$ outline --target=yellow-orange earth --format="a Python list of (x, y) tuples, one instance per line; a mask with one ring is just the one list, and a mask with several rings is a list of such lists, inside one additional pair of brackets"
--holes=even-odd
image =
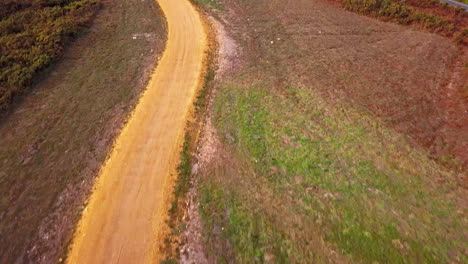
[(157, 250), (159, 246), (158, 233), (163, 225), (171, 185), (170, 174), (174, 173), (183, 136), (185, 124), (189, 114), (195, 94), (201, 82), (205, 52), (207, 48), (207, 37), (200, 16), (188, 0), (157, 0), (167, 20), (168, 26), (168, 37), (165, 51), (146, 89), (128, 122), (117, 139), (110, 157), (102, 168), (96, 181), (93, 193), (78, 225), (67, 259), (67, 263), (77, 264), (114, 263), (153, 263), (158, 262)]

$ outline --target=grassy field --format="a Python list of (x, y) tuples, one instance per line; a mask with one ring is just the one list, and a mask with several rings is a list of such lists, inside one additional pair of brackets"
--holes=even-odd
[(110, 149), (112, 143), (145, 86), (157, 58), (161, 54), (165, 41), (165, 23), (161, 13), (154, 1), (128, 0), (105, 1), (91, 28), (64, 52), (63, 60), (48, 68), (29, 94), (15, 101), (0, 120), (0, 263), (54, 263), (65, 251), (82, 208), (82, 204), (92, 186), (93, 180)]
[[(467, 52), (443, 37), (359, 16), (322, 2), (301, 0), (287, 3), (278, 0), (236, 1), (224, 0), (215, 5), (223, 6), (227, 28), (240, 48), (242, 64), (218, 81), (213, 116), (220, 141), (215, 158), (207, 169), (201, 172), (196, 188), (199, 193), (200, 211), (205, 230), (205, 247), (207, 254), (220, 263), (464, 263), (468, 261), (466, 242), (467, 217), (466, 204), (466, 168), (463, 164), (464, 155), (456, 145), (463, 145), (463, 127), (448, 126), (467, 118), (457, 114), (457, 104), (467, 106), (461, 94), (468, 78), (453, 79), (453, 65)], [(448, 83), (455, 91), (456, 104), (446, 105), (445, 91)], [(213, 3), (204, 3), (207, 10), (214, 7)]]
[(454, 198), (467, 194), (457, 185), (457, 175), (429, 160), (423, 153), (410, 147), (403, 136), (386, 129), (382, 124), (347, 105), (329, 105), (312, 91), (292, 85), (288, 88), (288, 96), (271, 94), (268, 83), (249, 86), (230, 85), (221, 93), (217, 109), (218, 127), (224, 142), (236, 150), (234, 166), (226, 166), (231, 160), (213, 169), (211, 176), (201, 187), (201, 212), (209, 224), (225, 224), (224, 234), (232, 243), (239, 263), (255, 262), (255, 256), (260, 260), (273, 257), (275, 263), (308, 263), (311, 259), (318, 262), (339, 261), (333, 252), (337, 252), (341, 260), (388, 263), (445, 263), (456, 259), (467, 261), (464, 255), (464, 234), (458, 231), (466, 229), (465, 212), (460, 210), (461, 202)]

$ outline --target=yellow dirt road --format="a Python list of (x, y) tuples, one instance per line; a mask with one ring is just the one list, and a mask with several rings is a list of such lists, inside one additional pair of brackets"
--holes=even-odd
[(165, 52), (147, 88), (129, 121), (118, 138), (111, 156), (101, 170), (88, 205), (84, 212), (73, 241), (67, 262), (75, 264), (114, 263), (130, 264), (151, 263), (156, 262), (157, 235), (166, 212), (165, 193), (171, 185), (168, 179), (175, 168), (182, 139), (185, 122), (195, 94), (200, 82), (207, 43), (206, 36), (200, 17), (188, 0), (158, 0), (168, 22), (168, 39)]

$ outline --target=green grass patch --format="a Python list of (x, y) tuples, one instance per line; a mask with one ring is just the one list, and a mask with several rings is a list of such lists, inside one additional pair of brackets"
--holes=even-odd
[(190, 136), (186, 135), (180, 155), (180, 162), (177, 168), (179, 176), (176, 182), (176, 187), (173, 194), (177, 197), (180, 197), (185, 194), (188, 190), (190, 185), (191, 167), (191, 158), (189, 150)]
[[(453, 256), (464, 259), (464, 236), (458, 231), (466, 229), (466, 224), (454, 201), (446, 198), (450, 188), (457, 188), (451, 183), (444, 186), (434, 186), (433, 179), (440, 178), (454, 179), (454, 175), (410, 146), (404, 137), (389, 130), (373, 119), (347, 105), (330, 105), (308, 88), (288, 86), (287, 96), (270, 93), (271, 85), (260, 83), (249, 88), (228, 83), (218, 96), (215, 110), (216, 122), (223, 141), (236, 149), (240, 157), (253, 167), (258, 176), (263, 178), (269, 189), (278, 196), (290, 197), (291, 201), (299, 201), (299, 207), (293, 210), (297, 217), (309, 221), (306, 227), (319, 232), (320, 236), (343, 255), (356, 261), (387, 263), (444, 263), (453, 261)], [(243, 203), (249, 204), (249, 197), (235, 198), (241, 201), (232, 200), (239, 188), (249, 188), (234, 185), (221, 191), (217, 190), (204, 191), (203, 211), (216, 210), (220, 212), (204, 213), (208, 222), (224, 223), (227, 227), (225, 234), (232, 244), (241, 263), (249, 259), (261, 259), (265, 237), (281, 237), (281, 241), (291, 241), (291, 252), (285, 255), (279, 251), (272, 251), (276, 259), (284, 259), (293, 262), (303, 262), (308, 260), (296, 257), (291, 260), (291, 255), (297, 256), (306, 255), (305, 250), (318, 251), (312, 247), (308, 247), (293, 237), (300, 237), (305, 230), (272, 224), (286, 216), (265, 204), (260, 211), (265, 213), (245, 213), (250, 207), (238, 207)], [(240, 180), (257, 182), (251, 175), (240, 175)]]
[[(220, 230), (221, 236), (227, 239), (232, 243), (236, 258), (237, 263), (263, 263), (267, 260), (277, 263), (287, 263), (291, 242), (286, 239), (284, 235), (274, 231), (263, 218), (260, 214), (256, 213), (244, 206), (234, 192), (226, 193), (221, 186), (213, 183), (207, 183), (201, 187), (200, 211), (202, 218), (207, 225), (207, 230)], [(219, 263), (223, 263), (222, 257)]]
[(216, 0), (193, 0), (193, 2), (204, 7), (208, 7), (212, 8), (216, 10), (220, 10), (220, 11), (224, 10), (224, 7), (222, 3)]
[(190, 135), (186, 134), (180, 154), (180, 159), (179, 164), (177, 168), (178, 175), (173, 192), (174, 197), (169, 210), (169, 214), (170, 218), (169, 225), (176, 233), (179, 233), (179, 230), (175, 230), (176, 228), (176, 224), (178, 223), (177, 218), (180, 208), (181, 202), (190, 188), (191, 174), (191, 156), (189, 147), (190, 145)]

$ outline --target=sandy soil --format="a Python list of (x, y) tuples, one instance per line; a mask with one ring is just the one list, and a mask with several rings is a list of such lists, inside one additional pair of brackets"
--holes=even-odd
[(206, 36), (199, 16), (188, 0), (157, 0), (168, 21), (168, 40), (165, 52), (148, 86), (128, 123), (117, 140), (109, 159), (101, 171), (88, 205), (84, 212), (76, 233), (67, 262), (72, 263), (152, 263), (158, 261), (157, 251), (158, 231), (163, 224), (163, 218), (166, 213), (165, 194), (171, 190), (170, 174), (174, 172), (186, 119), (190, 109), (196, 90), (199, 86), (207, 44)]

